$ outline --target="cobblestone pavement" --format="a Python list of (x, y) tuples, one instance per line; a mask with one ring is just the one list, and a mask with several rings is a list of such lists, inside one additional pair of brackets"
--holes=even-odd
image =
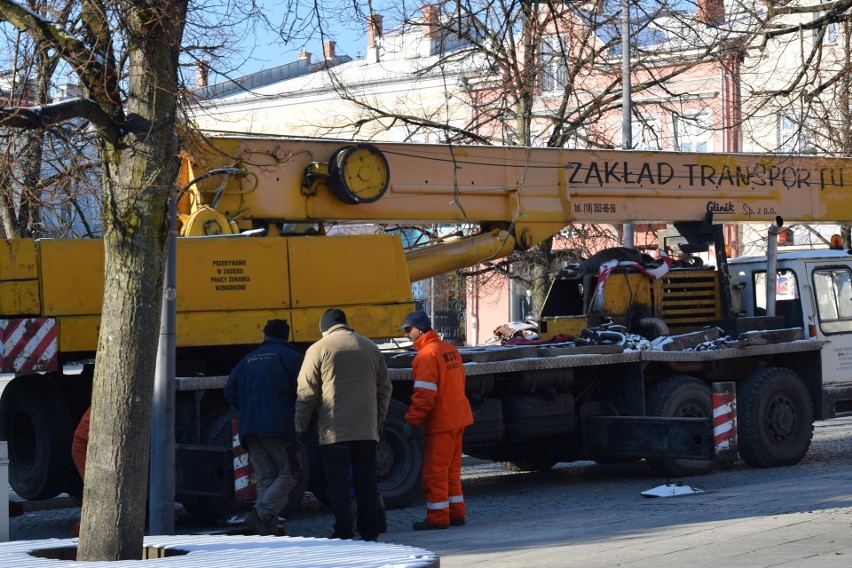
[[(469, 524), (445, 531), (413, 532), (410, 524), (425, 517), (422, 495), (413, 506), (388, 512), (389, 531), (380, 540), (420, 547), (439, 553), (442, 567), (508, 563), (533, 566), (566, 566), (565, 553), (584, 566), (716, 566), (718, 560), (707, 556), (711, 549), (716, 554), (739, 554), (727, 563), (732, 566), (810, 566), (848, 568), (852, 563), (852, 530), (852, 418), (817, 423), (811, 450), (801, 464), (788, 468), (752, 469), (740, 462), (698, 478), (678, 480), (703, 490), (700, 494), (668, 499), (644, 499), (639, 493), (668, 481), (654, 476), (644, 464), (601, 465), (588, 462), (561, 464), (548, 471), (528, 473), (510, 472), (497, 464), (468, 460), (462, 471)], [(33, 511), (10, 520), (10, 533), (12, 540), (68, 537), (79, 513), (79, 508)], [(308, 493), (300, 512), (284, 524), (288, 535), (326, 537), (331, 533), (332, 515)], [(189, 533), (218, 529), (196, 526), (182, 508), (178, 507), (176, 532)], [(762, 550), (748, 554), (755, 544), (771, 537), (780, 540), (769, 549), (783, 552), (788, 545), (807, 554), (787, 552), (776, 557)], [(810, 544), (816, 549), (813, 555), (807, 555)]]

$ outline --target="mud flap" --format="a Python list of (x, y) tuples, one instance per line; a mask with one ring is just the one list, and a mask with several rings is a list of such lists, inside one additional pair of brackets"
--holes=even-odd
[(175, 491), (178, 496), (197, 496), (233, 498), (234, 488), (232, 448), (200, 445), (177, 444), (175, 457), (176, 465), (176, 484)]
[(714, 444), (712, 420), (708, 418), (663, 417), (634, 417), (594, 416), (586, 419), (583, 432), (584, 447), (589, 456), (612, 458), (637, 458), (712, 459), (714, 452)]

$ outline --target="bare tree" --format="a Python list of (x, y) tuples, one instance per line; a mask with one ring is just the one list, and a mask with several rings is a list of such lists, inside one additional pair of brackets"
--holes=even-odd
[[(7, 128), (0, 129), (0, 226), (3, 234), (9, 238), (76, 235), (95, 236), (100, 234), (99, 222), (92, 224), (98, 212), (91, 209), (97, 200), (96, 189), (99, 185), (91, 137), (81, 121), (68, 121), (51, 129), (35, 128), (24, 131)], [(0, 57), (0, 67), (3, 71), (0, 91), (5, 93), (3, 104), (7, 106), (44, 106), (57, 97), (73, 96), (76, 85), (57, 87), (55, 78), (60, 59), (56, 51), (46, 49), (35, 39), (9, 26), (4, 26), (0, 38), (5, 48)], [(73, 2), (39, 2), (30, 4), (30, 9), (40, 13), (51, 13), (62, 25), (67, 24)]]
[(94, 381), (91, 429), (78, 559), (84, 560), (140, 559), (145, 520), (152, 387), (159, 325), (166, 235), (166, 203), (178, 171), (177, 144), (178, 61), (187, 11), (187, 1), (138, 2), (133, 0), (111, 3), (89, 0), (73, 6), (65, 16), (7, 0), (0, 0), (0, 19), (31, 38), (40, 53), (57, 55), (79, 78), (83, 96), (37, 106), (7, 106), (0, 108), (0, 126), (39, 134), (69, 120), (86, 121), (96, 132), (103, 174), (105, 278), (103, 307)]
[[(852, 51), (850, 21), (852, 14), (849, 1), (842, 0), (834, 2), (802, 3), (775, 2), (748, 4), (735, 4), (736, 9), (760, 24), (743, 37), (743, 111), (746, 136), (756, 150), (769, 152), (834, 156), (849, 156), (852, 151), (852, 130), (850, 116), (850, 83), (852, 76)], [(823, 242), (825, 237), (815, 226), (803, 225), (795, 232), (807, 242)], [(841, 227), (846, 246), (850, 246), (848, 224)]]

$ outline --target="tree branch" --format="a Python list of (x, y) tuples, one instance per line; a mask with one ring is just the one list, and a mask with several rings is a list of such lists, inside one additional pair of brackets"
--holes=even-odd
[(89, 120), (110, 143), (117, 143), (121, 134), (121, 129), (104, 111), (94, 100), (82, 98), (76, 98), (37, 107), (0, 107), (0, 126), (25, 129), (42, 128), (47, 128), (66, 121), (79, 118)]
[(0, 0), (0, 21), (6, 21), (35, 40), (60, 52), (64, 60), (74, 67), (80, 69), (100, 66), (103, 72), (103, 62), (98, 62), (89, 48), (83, 43), (55, 24), (26, 9), (18, 3), (10, 0)]

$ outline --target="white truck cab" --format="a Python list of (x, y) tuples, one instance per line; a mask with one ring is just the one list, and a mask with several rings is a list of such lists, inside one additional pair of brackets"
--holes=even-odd
[[(826, 250), (779, 251), (777, 258), (775, 297), (776, 303), (774, 315), (783, 318), (783, 327), (803, 327), (807, 338), (825, 341), (822, 353), (822, 367), (823, 385), (832, 408), (825, 409), (833, 414), (852, 412), (852, 254), (847, 250)], [(766, 276), (767, 258), (762, 256), (730, 259), (728, 263), (733, 296), (733, 309), (739, 316), (766, 316)]]

